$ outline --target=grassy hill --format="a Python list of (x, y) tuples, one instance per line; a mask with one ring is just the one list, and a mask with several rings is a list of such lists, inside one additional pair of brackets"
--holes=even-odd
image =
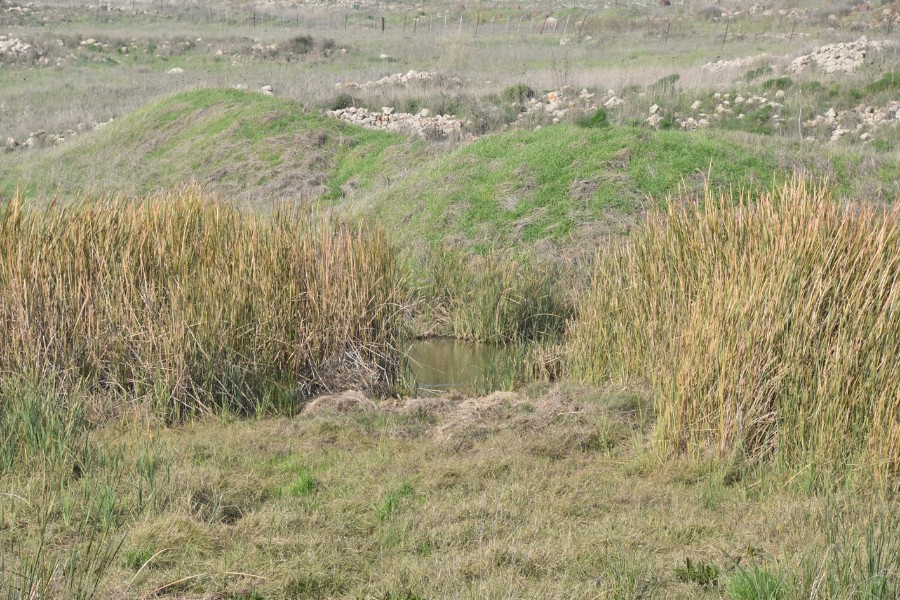
[(201, 90), (180, 93), (142, 108), (94, 132), (54, 148), (20, 153), (4, 159), (0, 166), (0, 192), (9, 195), (18, 187), (30, 197), (84, 190), (138, 194), (195, 181), (222, 192), (225, 197), (240, 200), (253, 200), (341, 194), (341, 186), (352, 180), (354, 185), (364, 184), (385, 169), (381, 157), (390, 151), (403, 153), (415, 146), (400, 136), (353, 127), (321, 115), (304, 112), (296, 102), (237, 90)]
[(683, 186), (690, 190), (701, 189), (707, 176), (713, 185), (745, 187), (771, 183), (777, 165), (774, 160), (757, 151), (711, 135), (673, 131), (653, 131), (636, 127), (615, 127), (588, 129), (565, 124), (534, 131), (516, 131), (488, 137), (435, 159), (432, 163), (366, 198), (369, 208), (403, 237), (422, 236), (429, 240), (450, 239), (482, 250), (490, 246), (531, 245), (542, 240), (565, 243), (623, 231), (633, 222), (652, 196), (661, 200)]
[(559, 124), (534, 131), (512, 131), (484, 137), (468, 145), (436, 144), (354, 126), (305, 110), (295, 101), (235, 90), (207, 89), (183, 92), (151, 104), (93, 132), (59, 146), (4, 155), (0, 161), (0, 195), (12, 195), (17, 187), (32, 199), (76, 192), (143, 194), (195, 181), (229, 199), (257, 204), (284, 198), (323, 198), (354, 214), (375, 214), (402, 243), (447, 242), (481, 253), (492, 247), (548, 250), (594, 246), (605, 238), (627, 232), (650, 202), (661, 202), (681, 188), (699, 192), (708, 178), (712, 187), (753, 188), (770, 184), (779, 171), (799, 167), (801, 171), (829, 177), (848, 195), (875, 197), (896, 186), (894, 157), (873, 163), (861, 155), (800, 146), (776, 147), (768, 138), (718, 131), (653, 130), (634, 126), (583, 127)]

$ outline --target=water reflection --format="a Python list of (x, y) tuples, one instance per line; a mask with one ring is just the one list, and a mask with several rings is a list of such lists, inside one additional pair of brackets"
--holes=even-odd
[(414, 386), (425, 389), (464, 388), (471, 390), (487, 388), (492, 389), (504, 389), (512, 386), (517, 362), (517, 352), (515, 348), (493, 344), (477, 344), (452, 339), (435, 338), (413, 341), (408, 345), (406, 354), (409, 372)]

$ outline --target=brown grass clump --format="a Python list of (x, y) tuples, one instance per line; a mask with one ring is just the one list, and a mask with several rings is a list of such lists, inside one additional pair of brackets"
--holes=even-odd
[(282, 210), (273, 215), (252, 214), (211, 200), (196, 189), (138, 200), (86, 200), (43, 208), (29, 207), (19, 197), (0, 209), (0, 372), (34, 374), (139, 399), (150, 399), (171, 419), (190, 413), (232, 409), (244, 412), (276, 405), (341, 384), (382, 386), (392, 380), (397, 364), (404, 286), (393, 248), (381, 230), (324, 219), (314, 221), (297, 210)]
[(835, 201), (825, 189), (797, 180), (754, 199), (708, 193), (702, 205), (680, 198), (663, 213), (653, 214), (628, 246), (601, 256), (589, 291), (583, 298), (571, 334), (570, 368), (577, 377), (594, 382), (622, 378), (649, 378), (655, 388), (659, 439), (668, 451), (708, 451), (727, 458), (777, 456), (793, 466), (808, 468), (815, 474), (861, 472), (895, 481), (900, 473), (900, 208), (870, 204), (846, 206)]

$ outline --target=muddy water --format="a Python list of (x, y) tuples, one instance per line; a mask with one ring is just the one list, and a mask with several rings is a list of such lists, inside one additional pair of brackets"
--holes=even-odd
[(415, 385), (420, 388), (428, 389), (461, 388), (472, 390), (478, 388), (501, 389), (505, 388), (514, 375), (517, 354), (514, 348), (493, 344), (478, 344), (450, 339), (427, 339), (413, 341), (408, 345), (406, 354), (409, 371)]

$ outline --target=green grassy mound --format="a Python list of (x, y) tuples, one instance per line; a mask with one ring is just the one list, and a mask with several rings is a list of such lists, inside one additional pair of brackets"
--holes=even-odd
[(354, 127), (320, 115), (304, 112), (296, 102), (244, 91), (211, 89), (183, 92), (149, 105), (94, 132), (54, 148), (20, 153), (0, 162), (0, 192), (10, 196), (18, 186), (25, 195), (31, 197), (85, 190), (103, 193), (143, 194), (195, 181), (232, 199), (253, 200), (342, 194), (341, 185), (356, 187), (385, 171), (381, 157), (391, 146), (409, 147), (401, 136)]
[(714, 186), (750, 187), (770, 184), (778, 164), (760, 151), (748, 149), (746, 145), (696, 132), (655, 131), (634, 127), (609, 127), (595, 130), (559, 124), (536, 131), (517, 131), (488, 137), (437, 158), (428, 165), (374, 194), (368, 204), (390, 229), (398, 231), (400, 237), (422, 237), (430, 241), (452, 241), (483, 250), (490, 247), (533, 245), (544, 240), (566, 244), (624, 232), (635, 220), (652, 196), (660, 200), (684, 187), (700, 190), (708, 176)]

